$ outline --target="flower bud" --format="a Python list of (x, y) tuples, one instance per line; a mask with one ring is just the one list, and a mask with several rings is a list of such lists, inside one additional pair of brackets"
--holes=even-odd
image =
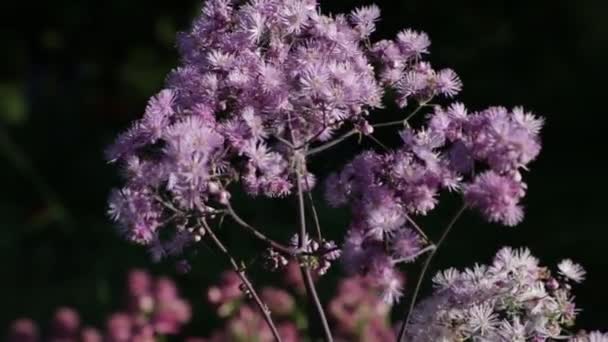
[(230, 193), (224, 190), (222, 191), (221, 191), (219, 195), (219, 199), (218, 199), (221, 204), (223, 204), (227, 205), (229, 202), (230, 197), (231, 197)]

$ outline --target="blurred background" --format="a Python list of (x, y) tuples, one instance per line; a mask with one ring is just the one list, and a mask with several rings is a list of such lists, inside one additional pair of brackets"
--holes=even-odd
[[(178, 277), (172, 262), (151, 263), (143, 249), (121, 241), (104, 213), (109, 189), (119, 184), (117, 169), (103, 160), (103, 149), (134, 119), (142, 114), (149, 96), (161, 89), (166, 73), (178, 63), (174, 42), (175, 32), (188, 29), (201, 1), (179, 1), (156, 4), (141, 0), (115, 0), (93, 1), (57, 0), (37, 3), (12, 2), (5, 13), (16, 13), (15, 23), (1, 28), (4, 61), (0, 66), (0, 308), (0, 336), (12, 319), (26, 315), (45, 323), (59, 304), (77, 307), (86, 322), (101, 326), (103, 317), (118, 307), (126, 270), (135, 267), (149, 268), (153, 273), (176, 276), (186, 297), (194, 303), (194, 320), (189, 329), (201, 336), (214, 323), (205, 305), (203, 290), (225, 266), (204, 249), (195, 257), (192, 273)], [(465, 1), (386, 0), (376, 2), (384, 12), (375, 37), (391, 38), (405, 26), (427, 32), (433, 42), (430, 59), (435, 66), (455, 68), (465, 86), (460, 98), (471, 110), (493, 105), (521, 105), (547, 118), (543, 136), (544, 150), (526, 177), (530, 189), (525, 201), (527, 217), (516, 229), (487, 224), (474, 214), (467, 214), (456, 227), (433, 267), (467, 266), (476, 261), (487, 262), (501, 245), (528, 246), (547, 266), (567, 257), (581, 263), (588, 271), (587, 281), (575, 289), (578, 305), (584, 309), (579, 318), (579, 328), (598, 329), (608, 328), (608, 275), (606, 207), (605, 129), (605, 88), (608, 80), (605, 63), (608, 58), (608, 2), (600, 0), (519, 0)], [(267, 228), (271, 236), (287, 239), (296, 221), (294, 202), (254, 201), (237, 195), (244, 217)], [(327, 235), (340, 241), (348, 223), (347, 212), (325, 208), (318, 193), (321, 221)], [(353, 157), (359, 146), (345, 146), (333, 150), (314, 162), (312, 168), (321, 177)], [(223, 234), (240, 257), (250, 261), (259, 243), (245, 238), (229, 224)], [(436, 237), (456, 206), (450, 198), (431, 217), (421, 222)], [(324, 12), (341, 13), (372, 1), (321, 1)], [(329, 297), (341, 270), (334, 268), (323, 282), (322, 297)], [(405, 114), (390, 110), (376, 114), (377, 121), (390, 121)], [(384, 130), (376, 136), (390, 145), (398, 143), (394, 131)], [(407, 270), (413, 284), (419, 265)]]

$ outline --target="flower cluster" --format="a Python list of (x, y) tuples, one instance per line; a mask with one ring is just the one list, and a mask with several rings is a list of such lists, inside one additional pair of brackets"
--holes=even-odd
[(463, 173), (470, 173), (475, 166), (474, 162), (478, 162), (482, 168), (472, 181), (463, 186), (463, 191), (466, 202), (471, 206), (479, 209), (490, 222), (498, 222), (510, 226), (518, 224), (523, 218), (523, 210), (519, 202), (525, 196), (526, 185), (522, 180), (520, 169), (526, 169), (528, 164), (538, 156), (541, 147), (538, 135), (545, 121), (524, 110), (519, 106), (510, 111), (503, 107), (491, 107), (481, 112), (469, 114), (463, 104), (455, 103), (446, 109), (438, 107), (429, 120), (429, 130), (440, 139), (444, 139), (452, 144), (449, 155), (453, 167)]
[(452, 268), (439, 273), (434, 277), (435, 289), (433, 294), (418, 304), (412, 315), (412, 322), (408, 330), (410, 341), (446, 341), (467, 340), (492, 341), (547, 341), (564, 338), (568, 334), (566, 329), (572, 326), (579, 310), (575, 306), (571, 292), (571, 283), (584, 280), (584, 272), (580, 266), (568, 260), (559, 264), (559, 274), (553, 274), (525, 249), (516, 250), (506, 247), (497, 253), (491, 265), (477, 265), (473, 268), (460, 271)]
[(339, 284), (336, 295), (328, 304), (328, 313), (336, 328), (336, 332), (342, 341), (359, 341), (382, 342), (391, 342), (395, 341), (394, 333), (390, 323), (390, 306), (379, 298), (376, 292), (375, 285), (370, 278), (358, 276), (343, 279)]
[(384, 291), (385, 298), (391, 302), (398, 299), (401, 294), (401, 281), (398, 273), (393, 266), (400, 262), (412, 262), (424, 249), (426, 242), (420, 234), (414, 230), (415, 224), (411, 217), (417, 214), (425, 214), (435, 207), (437, 193), (442, 189), (452, 189), (458, 185), (459, 178), (456, 172), (450, 169), (448, 160), (438, 154), (432, 138), (424, 131), (415, 133), (409, 129), (401, 133), (405, 143), (404, 148), (384, 154), (368, 151), (360, 154), (339, 173), (331, 175), (327, 178), (326, 198), (331, 205), (337, 206), (349, 203), (352, 209), (352, 222), (344, 244), (344, 260), (351, 271), (360, 271), (371, 276)]
[[(370, 109), (381, 108), (384, 89), (391, 88), (398, 94), (398, 102), (403, 105), (410, 101), (426, 102), (436, 95), (453, 96), (461, 89), (461, 82), (451, 69), (435, 71), (422, 57), (428, 53), (429, 40), (426, 34), (410, 30), (401, 31), (394, 40), (384, 40), (371, 44), (370, 36), (380, 15), (377, 6), (362, 7), (346, 15), (341, 14), (333, 16), (320, 14), (316, 0), (256, 0), (239, 4), (225, 0), (207, 0), (189, 32), (179, 34), (178, 43), (182, 64), (168, 76), (165, 88), (150, 99), (142, 118), (136, 121), (107, 151), (108, 160), (122, 164), (126, 185), (111, 194), (109, 213), (129, 240), (148, 246), (156, 259), (180, 253), (200, 237), (199, 217), (215, 215), (230, 199), (227, 185), (238, 181), (250, 195), (283, 196), (292, 193), (296, 179), (296, 169), (302, 175), (304, 191), (314, 188), (316, 177), (297, 164), (304, 156), (306, 147), (334, 139), (341, 128), (348, 126), (364, 134), (372, 134), (373, 128), (368, 121)], [(170, 225), (178, 227), (173, 234), (160, 233), (162, 228)], [(428, 203), (417, 204), (412, 200), (413, 205), (424, 211)], [(420, 193), (419, 197), (431, 196)]]
[(174, 282), (170, 279), (166, 277), (160, 277), (155, 279), (146, 272), (141, 270), (132, 270), (128, 276), (128, 310), (123, 313), (117, 314), (113, 317), (120, 317), (120, 321), (126, 318), (130, 321), (131, 330), (136, 332), (149, 330), (150, 332), (163, 335), (168, 334), (176, 334), (181, 330), (181, 326), (188, 322), (191, 316), (191, 311), (190, 304), (184, 299), (179, 296), (178, 290)]
[[(340, 256), (348, 270), (359, 275), (340, 285), (361, 295), (340, 294), (332, 303), (333, 317), (338, 322), (348, 319), (367, 321), (371, 328), (364, 335), (384, 336), (387, 324), (361, 317), (389, 306), (403, 296), (404, 278), (397, 267), (437, 248), (415, 221), (438, 207), (440, 193), (448, 191), (461, 195), (465, 206), (479, 211), (487, 221), (514, 227), (524, 216), (522, 201), (528, 188), (521, 175), (542, 150), (539, 137), (544, 121), (521, 108), (493, 107), (470, 113), (462, 103), (430, 104), (437, 99), (451, 101), (462, 89), (461, 81), (452, 69), (435, 70), (426, 59), (431, 42), (425, 33), (408, 29), (399, 32), (393, 40), (371, 41), (381, 11), (374, 5), (362, 7), (348, 14), (322, 15), (315, 0), (207, 0), (190, 30), (177, 37), (181, 64), (168, 75), (165, 88), (149, 100), (144, 115), (107, 150), (108, 159), (121, 165), (126, 185), (112, 193), (108, 211), (128, 240), (147, 246), (155, 259), (180, 254), (207, 233), (226, 254), (230, 254), (213, 233), (209, 221), (229, 216), (269, 245), (264, 260), (272, 270), (286, 266), (295, 289), (302, 289), (296, 263), (320, 277)], [(568, 259), (559, 265), (559, 276), (554, 277), (525, 251), (501, 250), (493, 265), (464, 272), (448, 271), (435, 295), (418, 308), (416, 325), (435, 318), (444, 331), (429, 325), (409, 333), (416, 340), (451, 338), (495, 339), (544, 338), (558, 337), (563, 327), (573, 321), (575, 314), (566, 280), (580, 282), (585, 271)], [(402, 146), (384, 152), (365, 151), (326, 179), (326, 198), (331, 206), (349, 206), (353, 216), (341, 250), (333, 241), (313, 240), (306, 236), (307, 211), (303, 192), (311, 192), (318, 179), (307, 169), (307, 158), (355, 134), (372, 137), (375, 127), (401, 126)], [(288, 247), (272, 240), (239, 218), (230, 204), (232, 185), (237, 183), (251, 196), (282, 197), (297, 192), (301, 229)], [(209, 289), (209, 300), (230, 323), (211, 340), (236, 339), (254, 334), (264, 340), (273, 338), (260, 313), (242, 299), (246, 296), (235, 274), (225, 274), (219, 285)], [(370, 111), (383, 107), (385, 95), (392, 95), (400, 108), (416, 108), (407, 118), (396, 122), (374, 123)], [(293, 297), (276, 289), (261, 292), (283, 318), (293, 313)], [(427, 108), (434, 108), (416, 127), (410, 125), (409, 118)], [(283, 321), (279, 326), (286, 336), (297, 336), (297, 329)], [(178, 329), (180, 322), (161, 322), (166, 334)], [(362, 292), (380, 293), (384, 305), (365, 297)], [(350, 305), (358, 305), (362, 311), (349, 312)], [(183, 260), (179, 269), (190, 269)], [(153, 329), (160, 329), (152, 318)]]
[[(7, 340), (10, 342), (21, 342), (56, 341), (77, 342), (75, 341), (90, 342), (103, 342), (102, 334), (95, 328), (87, 326), (81, 326), (81, 322), (79, 314), (73, 309), (66, 307), (61, 307), (56, 310), (51, 323), (48, 339), (41, 339), (41, 333), (36, 323), (32, 320), (28, 318), (23, 318), (13, 321), (10, 328)], [(118, 341), (109, 339), (107, 341)]]
[(608, 342), (608, 333), (603, 333), (598, 331), (594, 331), (589, 333), (583, 331), (579, 333), (569, 341), (574, 342)]
[[(363, 11), (349, 19), (342, 15), (334, 17), (319, 14), (315, 0), (274, 0), (254, 1), (238, 6), (230, 1), (210, 0), (205, 2), (200, 17), (193, 23), (191, 31), (180, 35), (178, 41), (182, 64), (168, 76), (166, 88), (151, 98), (143, 116), (108, 149), (108, 159), (123, 164), (127, 183), (123, 189), (115, 191), (110, 200), (110, 215), (120, 223), (129, 240), (151, 246), (158, 256), (170, 251), (178, 252), (190, 241), (182, 236), (169, 241), (159, 241), (159, 229), (178, 216), (185, 231), (191, 228), (187, 213), (205, 214), (213, 211), (213, 205), (225, 203), (231, 197), (225, 188), (229, 182), (240, 180), (246, 191), (252, 195), (283, 196), (291, 192), (294, 184), (293, 163), (294, 147), (330, 139), (334, 131), (345, 123), (364, 125), (368, 109), (380, 107), (382, 92), (362, 42), (373, 29), (374, 17)], [(314, 175), (305, 175), (307, 189), (314, 187)]]
[[(43, 339), (44, 341), (83, 342), (155, 342), (157, 336), (179, 334), (183, 326), (190, 321), (191, 309), (188, 301), (179, 297), (177, 287), (171, 279), (164, 277), (154, 279), (147, 272), (140, 270), (133, 270), (128, 274), (127, 291), (127, 300), (123, 310), (110, 315), (106, 322), (106, 328), (104, 332), (88, 326), (82, 326), (79, 314), (73, 309), (65, 307), (57, 309), (54, 316), (48, 338)], [(35, 323), (28, 319), (19, 319), (13, 323), (10, 334), (9, 341), (14, 342), (34, 342), (40, 340), (38, 329)]]
[[(572, 324), (577, 313), (570, 292), (571, 284), (584, 280), (584, 270), (577, 264), (565, 259), (558, 266), (558, 273), (554, 276), (526, 251), (506, 248), (498, 252), (492, 265), (475, 267), (461, 272), (451, 269), (439, 273), (435, 278), (436, 289), (432, 296), (417, 305), (409, 331), (408, 341), (460, 341), (468, 339), (484, 341), (548, 341), (555, 337), (569, 338), (573, 342), (608, 342), (608, 334), (582, 331), (571, 337), (563, 328)], [(168, 277), (154, 279), (143, 270), (134, 270), (129, 273), (127, 284), (127, 300), (123, 311), (108, 316), (105, 332), (82, 324), (80, 316), (74, 309), (63, 307), (56, 310), (48, 333), (42, 333), (32, 319), (20, 318), (11, 323), (6, 341), (12, 342), (37, 342), (41, 341), (66, 342), (153, 342), (166, 335), (178, 336), (188, 342), (256, 341), (261, 342), (275, 340), (259, 309), (252, 303), (237, 274), (231, 271), (222, 273), (219, 282), (206, 289), (207, 300), (215, 309), (216, 315), (225, 322), (209, 333), (196, 332), (210, 337), (184, 337), (183, 329), (189, 318), (189, 302), (178, 297), (176, 287)], [(337, 341), (395, 342), (396, 338), (390, 319), (390, 306), (378, 297), (376, 285), (370, 277), (355, 276), (341, 279), (335, 295), (328, 301), (327, 310)], [(277, 323), (277, 328), (283, 341), (292, 342), (306, 340), (307, 333), (302, 329), (310, 323), (300, 303), (304, 298), (303, 282), (298, 272), (286, 272), (282, 281), (295, 293), (269, 286), (260, 288), (260, 295)], [(298, 263), (290, 263), (287, 269), (298, 270)]]
[(430, 101), (433, 97), (440, 95), (450, 98), (459, 93), (463, 87), (459, 78), (452, 69), (444, 69), (437, 71), (432, 68), (429, 62), (420, 60), (422, 56), (429, 53), (430, 40), (427, 34), (423, 32), (419, 32), (409, 29), (399, 32), (395, 40), (382, 40), (374, 44), (371, 51), (379, 68), (379, 78), (382, 84), (395, 91), (397, 103), (401, 108), (405, 107), (412, 101), (423, 103)]
[[(339, 249), (334, 241), (318, 240), (310, 238), (307, 234), (304, 237), (303, 250), (303, 254), (301, 258), (300, 263), (307, 266), (314, 271), (316, 275), (322, 276), (328, 271), (331, 266), (332, 262), (338, 260), (341, 255), (341, 250)], [(294, 249), (300, 246), (299, 234), (295, 234), (291, 239), (290, 244)]]
[[(437, 206), (439, 192), (443, 190), (458, 190), (462, 192), (466, 205), (478, 208), (490, 222), (496, 221), (510, 226), (519, 223), (524, 216), (520, 201), (525, 193), (526, 186), (519, 171), (536, 157), (540, 149), (538, 134), (543, 121), (517, 107), (511, 113), (501, 107), (492, 107), (478, 113), (469, 114), (461, 104), (453, 104), (445, 110), (438, 106), (423, 128), (416, 130), (408, 127), (400, 133), (404, 145), (398, 149), (382, 153), (367, 151), (357, 156), (338, 173), (330, 175), (327, 180), (326, 199), (333, 207), (349, 203), (353, 214), (352, 222), (344, 246), (344, 259), (351, 270), (373, 274), (379, 285), (385, 287), (387, 299), (397, 299), (400, 294), (393, 265), (402, 261), (412, 261), (423, 251), (427, 242), (413, 219), (417, 215), (425, 215)], [(480, 168), (482, 173), (474, 174)]]
[[(390, 306), (379, 298), (374, 284), (369, 278), (357, 276), (342, 279), (338, 285), (337, 293), (330, 301), (327, 308), (329, 316), (335, 329), (335, 339), (341, 341), (357, 341), (392, 342), (396, 339), (390, 323)], [(246, 301), (247, 294), (239, 289), (240, 280), (234, 272), (223, 272), (218, 284), (209, 288), (207, 294), (209, 302), (214, 306), (219, 317), (226, 319), (225, 325), (212, 333), (209, 342), (231, 340), (254, 341), (273, 341), (270, 331), (258, 309)], [(260, 292), (263, 300), (267, 305), (274, 318), (278, 322), (277, 327), (283, 341), (301, 341), (305, 335), (292, 322), (302, 322), (304, 313), (296, 303), (301, 298), (281, 289), (270, 287), (263, 287)], [(301, 278), (295, 278), (287, 273), (283, 281), (295, 286), (297, 296), (304, 293), (297, 288), (304, 286)], [(291, 264), (297, 270), (297, 264)]]
[[(223, 272), (217, 285), (211, 286), (207, 291), (207, 299), (216, 309), (217, 315), (226, 320), (225, 325), (213, 331), (208, 339), (203, 340), (210, 342), (233, 341), (248, 341), (271, 342), (274, 338), (258, 307), (246, 300), (248, 295), (246, 290), (242, 290), (241, 281), (234, 272)], [(283, 341), (296, 342), (300, 340), (298, 329), (293, 322), (296, 315), (295, 299), (289, 292), (273, 287), (263, 287), (260, 292), (261, 298), (273, 315), (273, 319), (278, 321), (277, 328)]]

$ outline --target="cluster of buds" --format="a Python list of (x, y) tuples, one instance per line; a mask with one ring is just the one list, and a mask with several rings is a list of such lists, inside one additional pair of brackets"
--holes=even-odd
[(264, 254), (264, 266), (268, 269), (272, 271), (276, 271), (282, 269), (287, 266), (289, 262), (287, 258), (272, 248), (268, 248)]
[(306, 266), (315, 272), (317, 275), (322, 276), (328, 271), (334, 261), (338, 260), (341, 255), (341, 250), (339, 249), (334, 241), (329, 241), (322, 239), (313, 239), (306, 235), (305, 235), (303, 244), (300, 244), (300, 235), (294, 235), (291, 240), (291, 245), (294, 249), (299, 247), (301, 252), (299, 257), (300, 265)]

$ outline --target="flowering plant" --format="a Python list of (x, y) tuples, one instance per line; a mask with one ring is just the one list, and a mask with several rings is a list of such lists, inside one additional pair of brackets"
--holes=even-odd
[[(565, 339), (578, 311), (575, 307), (570, 294), (572, 284), (583, 280), (584, 270), (569, 260), (562, 261), (558, 266), (559, 272), (554, 276), (525, 249), (516, 250), (505, 248), (498, 252), (491, 266), (479, 265), (461, 272), (451, 268), (435, 275), (435, 292), (416, 307), (407, 336), (407, 341), (541, 341)], [(28, 318), (17, 319), (11, 324), (7, 341), (12, 342), (36, 342), (40, 341), (67, 342), (148, 342), (163, 341), (172, 336), (188, 342), (219, 342), (226, 341), (257, 342), (274, 341), (271, 327), (265, 323), (263, 314), (247, 299), (251, 294), (244, 289), (239, 275), (232, 271), (222, 272), (218, 282), (205, 290), (207, 301), (216, 317), (224, 321), (209, 333), (195, 332), (209, 337), (195, 337), (184, 329), (191, 319), (191, 307), (197, 300), (191, 302), (181, 297), (174, 282), (169, 277), (152, 277), (147, 271), (135, 269), (129, 272), (126, 283), (126, 296), (119, 311), (107, 315), (104, 329), (98, 329), (88, 323), (85, 325), (75, 308), (61, 307), (56, 310), (48, 331), (41, 331), (36, 323)], [(393, 342), (397, 338), (390, 322), (390, 306), (377, 295), (372, 278), (356, 275), (340, 280), (336, 294), (325, 306), (336, 341), (360, 341)], [(261, 287), (260, 296), (272, 312), (281, 341), (294, 342), (307, 341), (307, 328), (311, 323), (299, 304), (305, 293), (304, 284), (297, 263), (288, 263), (282, 281), (291, 291), (269, 286)], [(608, 334), (581, 331), (569, 339), (573, 342), (608, 342)]]
[[(371, 40), (381, 11), (374, 5), (357, 9), (348, 14), (323, 15), (315, 0), (207, 0), (190, 31), (177, 36), (182, 64), (168, 75), (165, 88), (151, 98), (142, 118), (134, 123), (107, 151), (108, 160), (121, 165), (126, 185), (112, 193), (108, 210), (125, 238), (148, 247), (153, 259), (179, 255), (208, 241), (224, 254), (258, 308), (276, 341), (282, 339), (264, 297), (257, 293), (242, 263), (235, 258), (217, 233), (223, 221), (229, 218), (269, 247), (264, 254), (271, 269), (283, 268), (290, 260), (298, 263), (311, 306), (315, 308), (326, 340), (332, 341), (332, 331), (315, 288), (315, 278), (325, 274), (334, 260), (341, 259), (349, 272), (367, 278), (367, 285), (390, 306), (403, 296), (403, 276), (398, 269), (401, 264), (413, 262), (426, 253), (422, 274), (417, 282), (398, 334), (399, 341), (416, 332), (409, 325), (422, 281), (432, 259), (462, 213), (468, 209), (476, 210), (488, 221), (514, 227), (525, 216), (521, 203), (527, 189), (522, 173), (541, 151), (539, 135), (544, 120), (520, 108), (493, 107), (472, 112), (459, 102), (451, 102), (463, 85), (452, 69), (434, 69), (426, 59), (431, 41), (425, 33), (404, 29), (392, 40)], [(378, 150), (364, 151), (326, 179), (325, 198), (331, 206), (349, 206), (353, 218), (342, 244), (324, 239), (311, 192), (318, 180), (309, 170), (309, 164), (326, 150), (355, 136), (377, 143)], [(299, 218), (291, 243), (279, 242), (241, 217), (231, 201), (232, 193), (241, 190), (252, 196), (279, 198), (296, 197)], [(431, 239), (416, 221), (436, 208), (442, 191), (457, 193), (462, 199), (462, 204), (438, 240)], [(390, 150), (374, 136), (375, 129), (398, 128), (403, 146)], [(392, 102), (409, 112), (400, 121), (382, 122), (376, 112)], [(184, 271), (191, 267), (185, 259), (178, 264)], [(535, 273), (531, 282), (542, 282), (546, 279)], [(498, 275), (490, 272), (479, 277), (491, 279)]]

